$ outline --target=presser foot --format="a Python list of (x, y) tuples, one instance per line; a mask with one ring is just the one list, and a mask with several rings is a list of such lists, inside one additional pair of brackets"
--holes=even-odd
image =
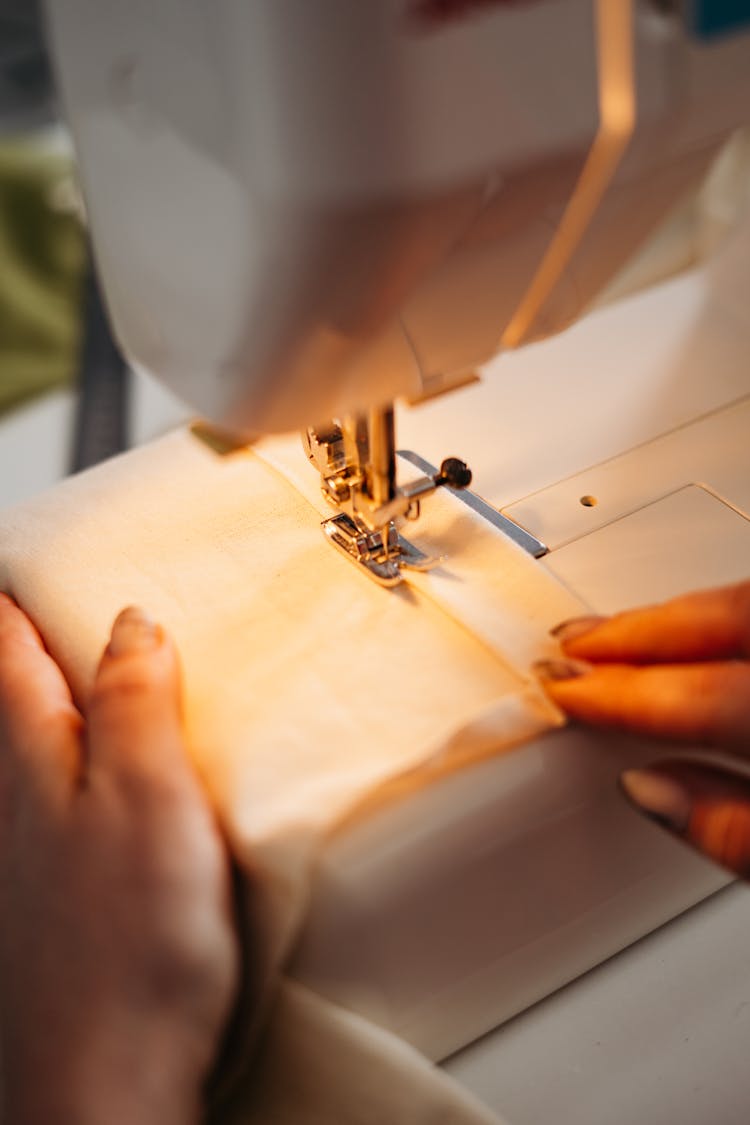
[(322, 526), (325, 535), (333, 545), (370, 578), (381, 586), (392, 587), (403, 581), (402, 570), (408, 569), (425, 571), (441, 562), (440, 557), (428, 556), (399, 534), (393, 523), (381, 531), (373, 532), (360, 525), (345, 513), (340, 513), (323, 521)]

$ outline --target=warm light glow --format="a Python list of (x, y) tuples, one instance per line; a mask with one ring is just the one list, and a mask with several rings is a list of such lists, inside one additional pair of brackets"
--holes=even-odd
[(613, 178), (634, 129), (636, 110), (634, 81), (633, 8), (632, 0), (595, 0), (598, 72), (599, 128), (573, 193), (551, 242), (526, 293), (503, 335), (502, 344), (509, 348), (518, 346), (525, 338), (571, 260)]

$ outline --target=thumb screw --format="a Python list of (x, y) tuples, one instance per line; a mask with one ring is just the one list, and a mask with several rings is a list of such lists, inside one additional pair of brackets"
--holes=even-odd
[(443, 485), (459, 490), (467, 488), (472, 480), (472, 472), (466, 463), (456, 457), (450, 457), (443, 460), (440, 467), (440, 471), (436, 480), (436, 484)]

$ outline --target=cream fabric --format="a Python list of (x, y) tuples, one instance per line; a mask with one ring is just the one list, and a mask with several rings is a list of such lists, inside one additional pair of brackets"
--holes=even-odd
[[(322, 837), (360, 799), (391, 779), (449, 754), (460, 760), (513, 745), (561, 721), (528, 672), (531, 661), (554, 653), (548, 627), (583, 608), (570, 594), (519, 549), (449, 493), (436, 494), (412, 538), (448, 556), (440, 568), (393, 592), (379, 588), (331, 549), (320, 532), (316, 480), (295, 440), (273, 441), (261, 450), (218, 457), (183, 430), (65, 482), (27, 504), (0, 514), (0, 582), (35, 619), (79, 700), (84, 701), (113, 618), (125, 604), (140, 603), (174, 634), (184, 663), (189, 738), (194, 757), (221, 813), (238, 862), (251, 869), (260, 888), (264, 977), (273, 980), (304, 914), (309, 864)], [(369, 1117), (356, 1109), (360, 1067), (340, 1062), (340, 1080), (349, 1089), (349, 1109), (335, 1118), (286, 1110), (262, 1120), (291, 1122), (482, 1121), (483, 1114), (405, 1113), (396, 1080), (373, 1083), (384, 1099)], [(281, 1010), (298, 1011), (297, 999), (276, 1010), (269, 1034), (274, 1044), (286, 1043), (294, 1066), (314, 1057), (278, 1031)], [(346, 1038), (347, 1017), (335, 1016), (331, 1042)], [(372, 1049), (355, 1057), (374, 1058), (388, 1037), (373, 1031)], [(413, 1088), (424, 1106), (423, 1087), (424, 1073)], [(402, 1061), (407, 1073), (415, 1060), (410, 1050)], [(393, 1072), (393, 1059), (385, 1052), (383, 1067)], [(311, 1072), (299, 1086), (306, 1090), (315, 1077)]]
[(443, 1125), (502, 1125), (496, 1115), (475, 1101), (442, 1072), (427, 1062), (419, 1053), (389, 1033), (325, 1001), (296, 982), (286, 980), (279, 989), (266, 1031), (250, 1073), (221, 1117), (222, 1125)]

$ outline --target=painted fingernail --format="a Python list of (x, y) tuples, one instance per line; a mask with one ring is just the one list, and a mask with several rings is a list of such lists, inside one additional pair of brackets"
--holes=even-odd
[(636, 808), (657, 823), (671, 831), (682, 834), (686, 831), (690, 820), (692, 804), (689, 794), (681, 784), (674, 778), (665, 774), (647, 769), (629, 769), (620, 774), (620, 785), (626, 797)]
[(588, 615), (565, 620), (550, 631), (552, 636), (562, 643), (571, 641), (591, 631), (606, 618), (596, 615)]
[(116, 619), (113, 625), (110, 639), (107, 649), (108, 655), (115, 657), (138, 652), (145, 652), (155, 649), (161, 643), (163, 635), (160, 627), (142, 610), (138, 607), (131, 606), (123, 610)]
[(541, 681), (559, 681), (568, 680), (580, 677), (591, 671), (591, 666), (583, 661), (554, 659), (538, 661), (533, 665), (533, 670)]

